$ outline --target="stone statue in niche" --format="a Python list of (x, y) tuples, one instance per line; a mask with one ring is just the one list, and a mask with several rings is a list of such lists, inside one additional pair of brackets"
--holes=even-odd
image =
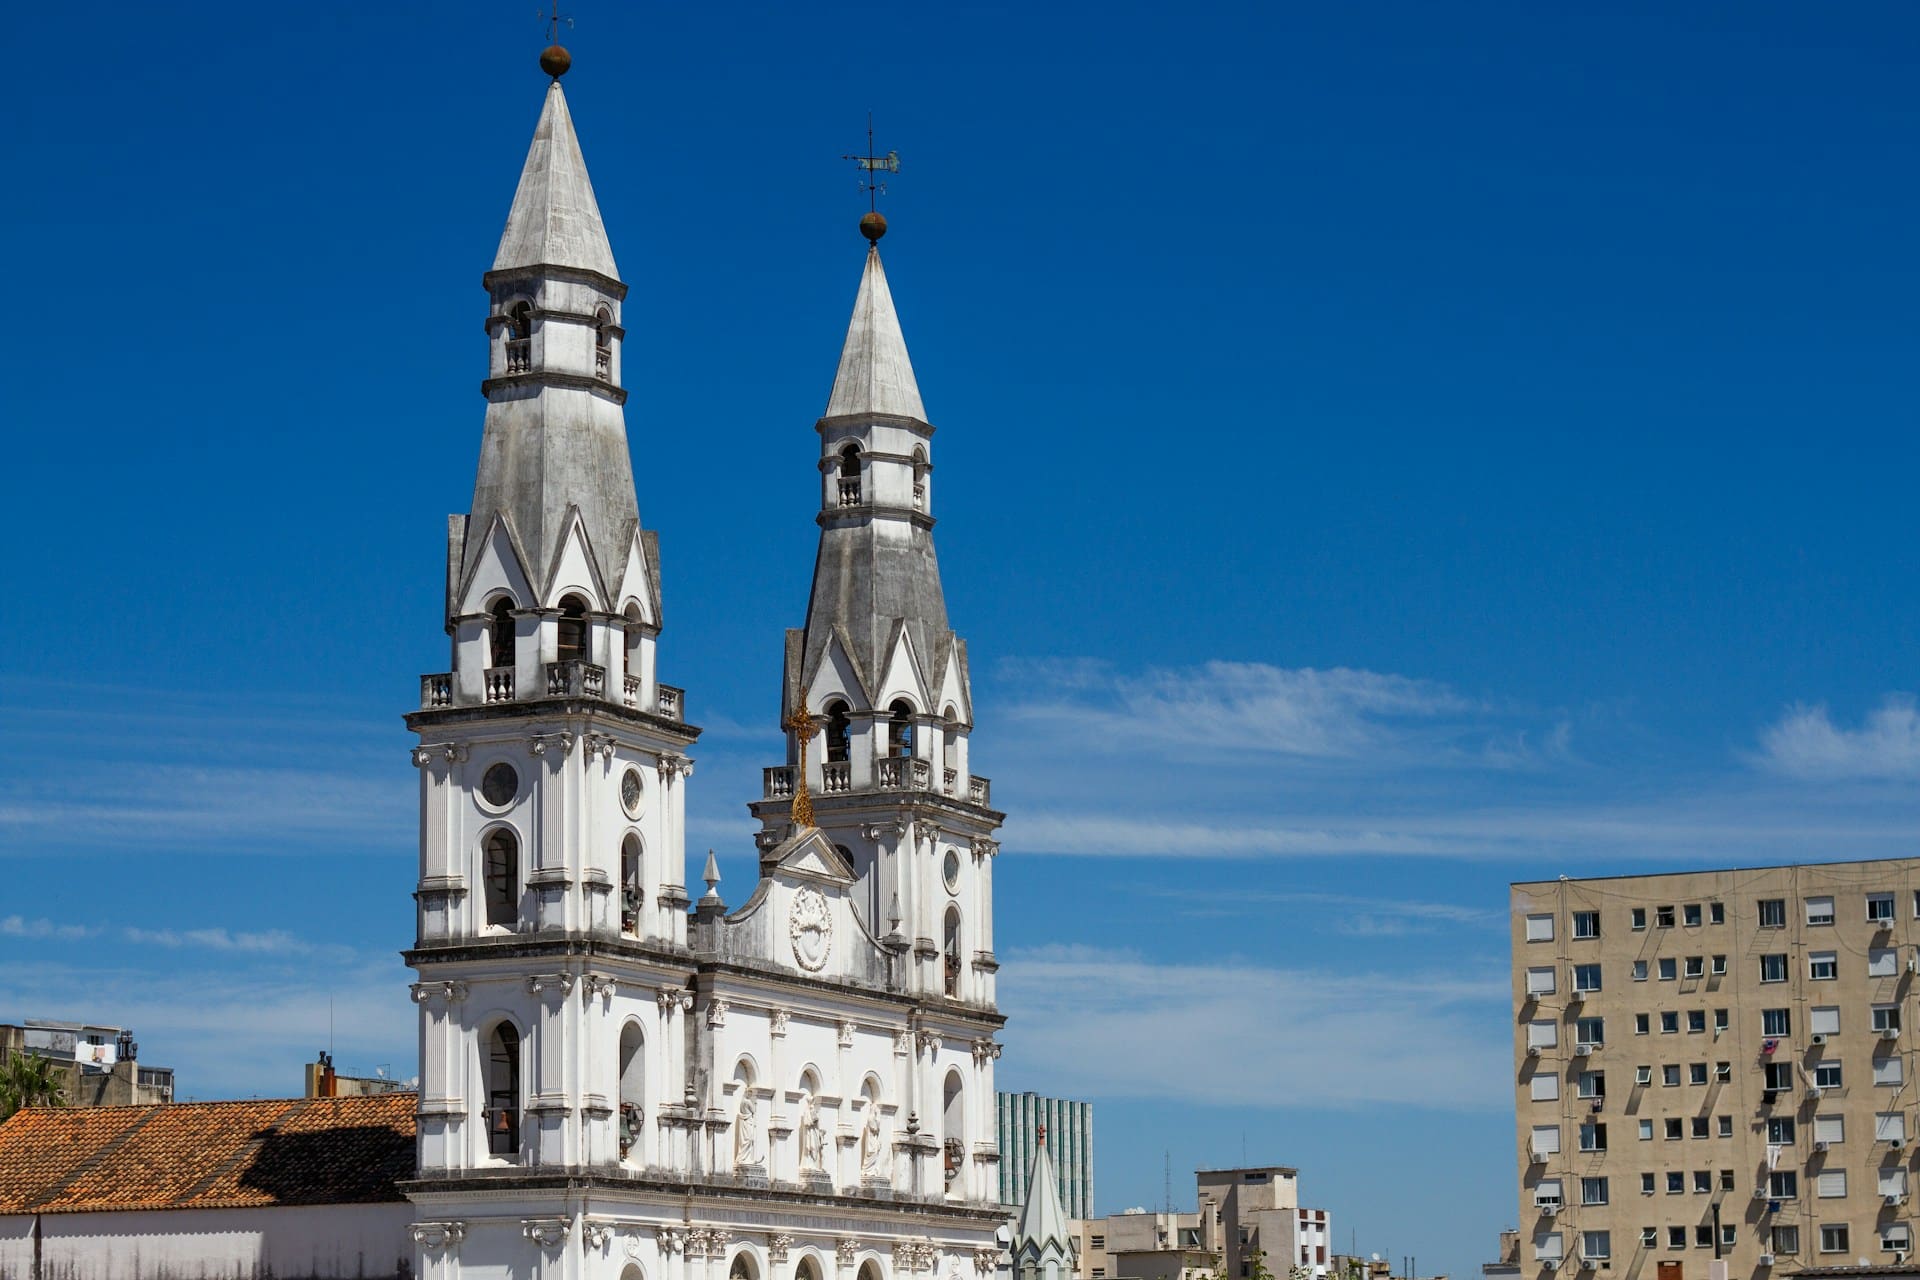
[(750, 1092), (743, 1092), (735, 1124), (735, 1142), (734, 1163), (736, 1167), (758, 1165), (761, 1159), (756, 1105)]
[(879, 1168), (882, 1146), (882, 1133), (880, 1111), (877, 1102), (869, 1100), (866, 1110), (866, 1117), (860, 1140), (860, 1161), (863, 1178), (876, 1178), (880, 1176)]
[(825, 1172), (825, 1131), (817, 1097), (808, 1096), (803, 1113), (801, 1128), (801, 1163), (804, 1170)]

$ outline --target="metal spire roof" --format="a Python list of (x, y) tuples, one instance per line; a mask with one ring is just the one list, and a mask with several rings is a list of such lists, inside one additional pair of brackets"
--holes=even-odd
[(1012, 1241), (1012, 1252), (1017, 1258), (1025, 1248), (1043, 1253), (1050, 1244), (1058, 1247), (1063, 1258), (1071, 1256), (1072, 1236), (1059, 1194), (1054, 1170), (1042, 1131), (1037, 1142), (1028, 1180), (1027, 1195)]
[(543, 265), (582, 269), (618, 280), (618, 273), (561, 85), (556, 78), (550, 85), (493, 265), (493, 271)]
[(825, 417), (884, 413), (925, 421), (924, 408), (876, 244), (870, 248)]

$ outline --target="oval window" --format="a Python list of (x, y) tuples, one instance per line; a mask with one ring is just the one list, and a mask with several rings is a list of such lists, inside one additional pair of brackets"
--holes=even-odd
[(625, 772), (620, 782), (620, 797), (622, 805), (631, 816), (638, 816), (644, 796), (644, 785), (642, 775), (638, 769), (629, 767)]
[(514, 767), (504, 762), (499, 762), (490, 766), (483, 775), (481, 786), (482, 798), (489, 804), (496, 807), (504, 807), (513, 800), (518, 790), (518, 777)]
[(956, 850), (949, 849), (945, 856), (943, 867), (943, 875), (947, 888), (953, 892), (958, 892), (960, 877), (960, 860)]

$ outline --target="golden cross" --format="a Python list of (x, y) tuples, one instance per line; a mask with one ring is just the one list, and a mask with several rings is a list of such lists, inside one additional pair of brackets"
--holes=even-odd
[(797, 828), (806, 828), (814, 826), (814, 814), (811, 800), (807, 787), (807, 746), (818, 730), (814, 718), (808, 713), (804, 696), (783, 726), (794, 734), (798, 745), (798, 764), (790, 817)]

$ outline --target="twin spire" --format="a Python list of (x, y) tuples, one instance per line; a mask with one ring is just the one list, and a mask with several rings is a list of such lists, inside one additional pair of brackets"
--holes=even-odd
[(825, 416), (829, 418), (883, 414), (925, 420), (924, 408), (876, 244), (870, 247)]
[(556, 77), (550, 85), (492, 268), (495, 272), (534, 266), (574, 268), (618, 280), (618, 272), (560, 81)]

